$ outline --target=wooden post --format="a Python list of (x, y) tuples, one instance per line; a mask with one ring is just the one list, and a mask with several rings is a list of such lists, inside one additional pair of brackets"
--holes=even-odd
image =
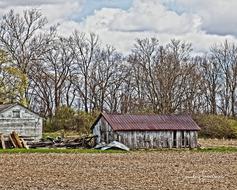
[(11, 135), (13, 134), (10, 134), (9, 137), (10, 141), (15, 149), (16, 147), (17, 149), (17, 145), (16, 145), (14, 140), (13, 139)]
[(22, 143), (23, 148), (29, 149), (28, 145), (27, 144), (23, 138), (20, 138), (20, 139)]
[(0, 134), (0, 137), (2, 149), (6, 149), (5, 140), (4, 139), (4, 135), (2, 134)]

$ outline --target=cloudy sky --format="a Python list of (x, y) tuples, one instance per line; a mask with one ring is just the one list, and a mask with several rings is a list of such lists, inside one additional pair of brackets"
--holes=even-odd
[(0, 15), (2, 15), (11, 9), (20, 12), (25, 9), (34, 8), (40, 9), (47, 18), (50, 24), (55, 24), (60, 23), (59, 30), (60, 34), (64, 35), (68, 35), (75, 29), (85, 32), (94, 32), (100, 36), (101, 41), (114, 46), (119, 50), (123, 52), (128, 52), (134, 44), (134, 39), (138, 38), (153, 37), (157, 37), (161, 43), (165, 43), (174, 38), (184, 40), (192, 43), (195, 51), (200, 52), (205, 52), (214, 43), (220, 43), (226, 39), (237, 42), (237, 0), (0, 0)]

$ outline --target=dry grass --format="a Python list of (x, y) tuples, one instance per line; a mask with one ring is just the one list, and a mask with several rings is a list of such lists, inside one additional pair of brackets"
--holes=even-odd
[(237, 186), (237, 153), (213, 153), (182, 151), (178, 152), (170, 151), (157, 151), (153, 152), (133, 152), (125, 154), (37, 154), (0, 154), (0, 189), (79, 189), (122, 189), (155, 189), (221, 189), (231, 189), (235, 190)]
[(237, 139), (229, 139), (231, 140), (223, 139), (198, 139), (198, 143), (201, 144), (202, 147), (218, 147), (222, 146), (231, 147), (237, 147)]

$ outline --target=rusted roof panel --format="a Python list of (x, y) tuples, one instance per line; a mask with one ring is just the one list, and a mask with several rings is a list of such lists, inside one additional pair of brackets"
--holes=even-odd
[(102, 113), (100, 117), (104, 117), (106, 121), (110, 124), (114, 131), (129, 131), (133, 130), (146, 131), (169, 130), (200, 130), (199, 126), (196, 123), (191, 117), (192, 116), (184, 115), (130, 115), (110, 114)]

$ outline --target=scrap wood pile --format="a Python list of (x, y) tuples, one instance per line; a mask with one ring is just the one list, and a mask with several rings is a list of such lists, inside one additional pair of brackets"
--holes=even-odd
[(17, 148), (27, 148), (25, 149), (34, 148), (90, 148), (94, 147), (95, 140), (96, 136), (87, 136), (78, 138), (68, 139), (63, 139), (59, 137), (55, 139), (50, 137), (48, 137), (37, 142), (32, 139), (26, 137), (20, 136), (14, 131), (11, 134), (7, 135), (0, 134), (0, 148), (4, 149)]
[(71, 139), (63, 139), (59, 137), (55, 139), (50, 137), (48, 137), (44, 140), (42, 139), (41, 141), (37, 142), (28, 142), (27, 145), (31, 148), (68, 148), (90, 148), (94, 147), (95, 139), (98, 136), (84, 136), (86, 137), (82, 137)]
[(0, 146), (2, 149), (15, 148), (24, 148), (29, 149), (29, 147), (24, 139), (18, 135), (14, 130), (11, 134), (7, 135), (0, 134)]

